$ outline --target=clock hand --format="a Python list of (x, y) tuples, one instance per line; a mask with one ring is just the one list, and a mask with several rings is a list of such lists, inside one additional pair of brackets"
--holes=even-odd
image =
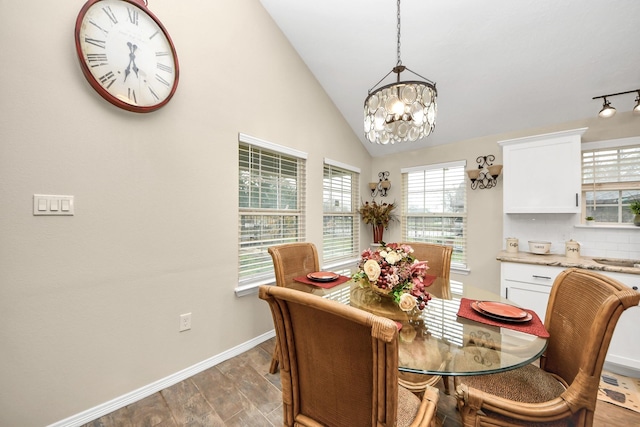
[(130, 55), (131, 61), (133, 65), (133, 69), (136, 74), (136, 77), (139, 77), (138, 74), (139, 69), (136, 64), (135, 61), (135, 52), (137, 49), (137, 45), (133, 45), (132, 51)]
[(127, 42), (130, 51), (129, 56), (129, 63), (126, 69), (125, 70), (125, 76), (124, 80), (125, 82), (127, 78), (131, 71), (130, 70), (132, 65), (133, 65), (133, 69), (136, 74), (136, 77), (138, 77), (138, 72), (139, 70), (135, 63), (135, 52), (137, 48), (137, 45), (132, 44), (131, 42)]

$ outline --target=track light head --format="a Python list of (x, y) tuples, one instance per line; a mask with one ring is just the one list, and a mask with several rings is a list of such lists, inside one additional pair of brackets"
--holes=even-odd
[(604, 100), (603, 107), (598, 114), (599, 117), (604, 118), (609, 118), (615, 115), (616, 111), (616, 109), (610, 105), (610, 103), (604, 96)]

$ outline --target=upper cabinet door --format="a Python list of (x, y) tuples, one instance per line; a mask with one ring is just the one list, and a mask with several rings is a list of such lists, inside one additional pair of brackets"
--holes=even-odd
[(581, 209), (581, 136), (588, 128), (582, 128), (573, 130), (510, 140), (498, 141), (503, 150), (503, 208), (505, 213), (579, 213)]

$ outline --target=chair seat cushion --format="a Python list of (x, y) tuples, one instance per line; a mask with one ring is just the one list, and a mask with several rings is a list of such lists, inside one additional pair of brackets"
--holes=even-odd
[(497, 396), (520, 402), (535, 403), (539, 403), (548, 401), (558, 397), (565, 391), (565, 386), (552, 375), (541, 369), (533, 365), (526, 365), (524, 367), (496, 374), (477, 376), (462, 377), (457, 381), (472, 387)]
[[(458, 383), (463, 383), (469, 386), (497, 396), (519, 402), (534, 403), (545, 402), (559, 397), (567, 388), (552, 375), (534, 365), (527, 365), (523, 367), (497, 374), (456, 378), (456, 388)], [(540, 426), (551, 427), (572, 425), (570, 421), (566, 419), (541, 423), (516, 421), (511, 418), (487, 410), (483, 410), (487, 418), (501, 421), (513, 426)], [(486, 418), (480, 415), (481, 419)]]
[(398, 396), (397, 419), (396, 425), (399, 427), (409, 426), (414, 420), (418, 412), (421, 402), (421, 401), (414, 393), (400, 386), (398, 388)]

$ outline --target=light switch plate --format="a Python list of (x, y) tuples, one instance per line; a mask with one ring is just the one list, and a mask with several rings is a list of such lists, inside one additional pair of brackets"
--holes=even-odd
[(45, 215), (60, 216), (70, 216), (74, 215), (74, 196), (70, 195), (53, 195), (33, 194), (33, 215), (41, 216)]

